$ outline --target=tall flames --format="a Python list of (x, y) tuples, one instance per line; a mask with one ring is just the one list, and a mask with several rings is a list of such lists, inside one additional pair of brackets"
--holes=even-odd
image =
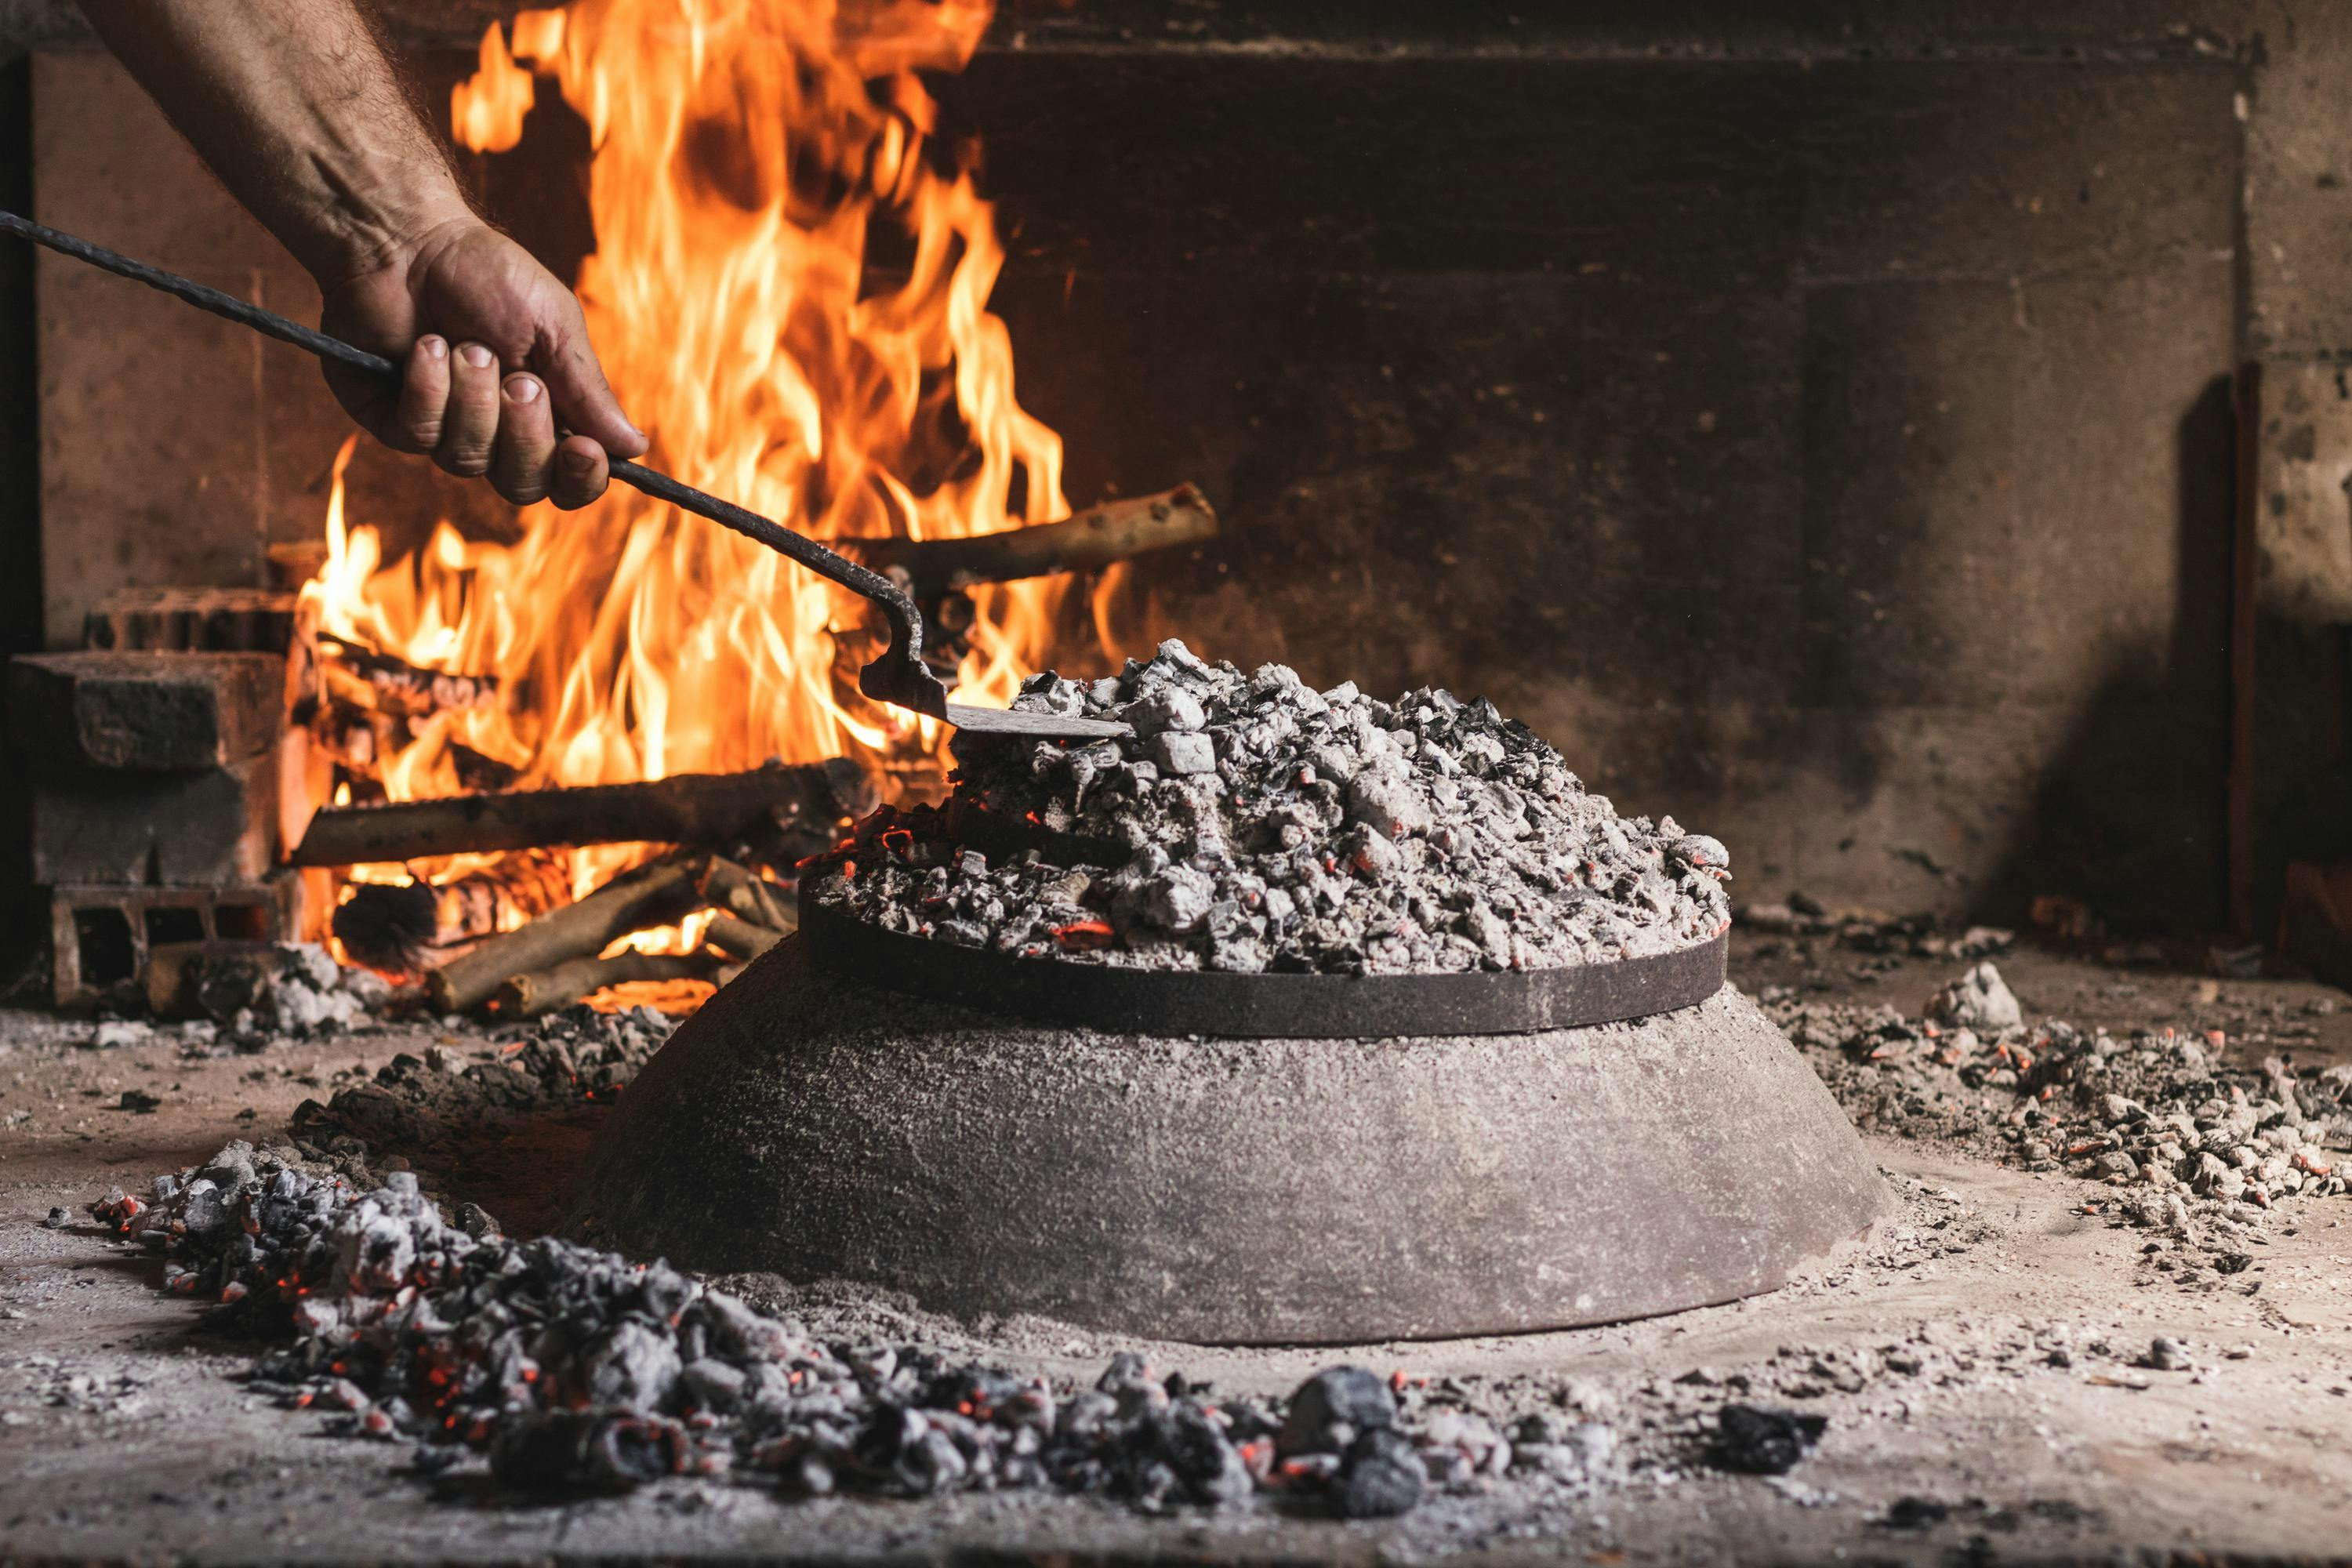
[[(653, 441), (646, 463), (817, 537), (963, 535), (1064, 517), (1059, 437), (1017, 404), (1009, 334), (986, 305), (1004, 254), (968, 169), (947, 167), (932, 142), (935, 106), (914, 72), (962, 67), (990, 19), (990, 0), (583, 0), (485, 37), (480, 68), (452, 103), (458, 137), (478, 152), (511, 147), (549, 79), (590, 128), (595, 247), (577, 286), (595, 346), (625, 407)], [(858, 601), (746, 540), (620, 487), (583, 512), (527, 508), (514, 543), (470, 542), (445, 521), (420, 552), (390, 562), (337, 463), (325, 566), (302, 592), (304, 614), (321, 635), (427, 671), (491, 679), (495, 695), (418, 717), (375, 768), (390, 799), (458, 794), (485, 758), (519, 787), (583, 786), (846, 755), (880, 769), (937, 754), (938, 727), (857, 696), (854, 671), (879, 646)], [(1048, 656), (1063, 582), (979, 586), (961, 671), (962, 700), (999, 703)], [(575, 897), (644, 850), (572, 857)]]

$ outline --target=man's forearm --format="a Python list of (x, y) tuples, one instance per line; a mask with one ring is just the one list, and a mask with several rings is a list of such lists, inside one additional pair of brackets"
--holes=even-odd
[(416, 116), (367, 20), (352, 0), (80, 0), (94, 27), (236, 196), (326, 285), (365, 270), (440, 224), (469, 216), (445, 157)]

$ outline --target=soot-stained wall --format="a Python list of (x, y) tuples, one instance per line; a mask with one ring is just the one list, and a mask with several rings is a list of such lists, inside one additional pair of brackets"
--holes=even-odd
[(957, 120), (986, 130), (989, 179), (1016, 237), (998, 302), (1013, 327), (1025, 399), (1068, 437), (1073, 498), (1198, 479), (1229, 521), (1216, 549), (1146, 567), (1163, 626), (1243, 664), (1267, 658), (1381, 690), (1438, 681), (1523, 715), (1626, 810), (1671, 812), (1727, 839), (1748, 897), (1803, 889), (1833, 902), (2015, 910), (2038, 891), (2077, 893), (2120, 919), (2214, 920), (2221, 892), (2239, 151), (2235, 69), (2202, 58), (1661, 61), (1424, 50), (1388, 58), (1088, 46), (991, 53), (945, 91)]
[[(2262, 81), (2262, 47), (2230, 0), (2158, 26), (2115, 5), (1834, 7), (1580, 6), (1574, 21), (1530, 22), (1502, 7), (1137, 5), (1012, 4), (967, 74), (938, 84), (952, 132), (978, 133), (1013, 250), (994, 302), (1013, 327), (1024, 400), (1066, 436), (1073, 500), (1198, 480), (1227, 519), (1214, 548), (1144, 565), (1155, 626), (1242, 663), (1281, 658), (1318, 680), (1482, 692), (1532, 722), (1628, 811), (1668, 812), (1731, 843), (1742, 896), (2012, 914), (2042, 890), (2085, 896), (2115, 920), (2202, 928), (2221, 919), (2233, 363), (2275, 294), (2281, 335), (2321, 331), (2315, 290), (2259, 288), (2244, 242), (2248, 96)], [(123, 312), (45, 269), (43, 395), (114, 433), (79, 458), (69, 428), (44, 421), (46, 528), (98, 563), (152, 562), (128, 532), (218, 512), (236, 552), (312, 531), (340, 419), (305, 368), (213, 343), (200, 411), (131, 425), (153, 401), (91, 356)], [(53, 55), (35, 73), (43, 216), (302, 310), (302, 282), (187, 164), (157, 118), (136, 114), (118, 72), (95, 56)], [(526, 237), (577, 250), (577, 128), (537, 113), (522, 151), (467, 165)], [(425, 471), (372, 457), (382, 509), (397, 467), (431, 510)], [(442, 101), (462, 55), (426, 54), (427, 101)], [(213, 331), (160, 300), (142, 329)], [(2281, 229), (2277, 256), (2317, 255), (2309, 224)], [(478, 488), (462, 504), (478, 527), (499, 526)], [(62, 600), (49, 609), (53, 640), (79, 623)]]

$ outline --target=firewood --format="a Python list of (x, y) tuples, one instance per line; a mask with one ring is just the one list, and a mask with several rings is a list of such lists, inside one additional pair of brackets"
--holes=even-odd
[(533, 1017), (561, 1010), (606, 986), (622, 984), (711, 978), (719, 965), (707, 955), (656, 955), (628, 952), (608, 959), (591, 957), (566, 962), (543, 972), (511, 975), (499, 985), (492, 1001), (497, 1011), (503, 1016)]
[(873, 791), (856, 764), (839, 759), (818, 764), (764, 767), (735, 774), (684, 774), (640, 784), (461, 795), (384, 805), (331, 808), (318, 812), (291, 859), (297, 866), (335, 866), (403, 861), (451, 854), (607, 843), (724, 843), (757, 827), (766, 818), (802, 820), (823, 827), (871, 808)]
[(987, 534), (928, 540), (851, 539), (832, 542), (876, 570), (903, 572), (917, 600), (928, 601), (974, 584), (1002, 582), (1105, 566), (1151, 551), (1205, 542), (1218, 533), (1216, 514), (1198, 489), (1188, 483), (1160, 494), (1113, 501), (1082, 511), (1061, 522), (1026, 526)]
[(727, 911), (744, 921), (777, 933), (789, 933), (797, 929), (796, 915), (782, 898), (782, 889), (725, 858), (713, 858), (698, 889), (707, 904)]
[(513, 931), (486, 941), (431, 973), (427, 985), (435, 1006), (442, 1012), (467, 1012), (488, 1001), (511, 976), (538, 974), (576, 959), (593, 958), (619, 937), (676, 921), (693, 908), (702, 862), (697, 856), (658, 861), (622, 875), (580, 901), (548, 913)]
[(730, 956), (747, 961), (758, 958), (782, 941), (784, 933), (726, 913), (719, 913), (714, 917), (706, 933), (708, 942)]
[(416, 667), (396, 658), (321, 634), (317, 639), (316, 652), (330, 694), (412, 717), (484, 705), (495, 700), (500, 686), (497, 676), (452, 674)]

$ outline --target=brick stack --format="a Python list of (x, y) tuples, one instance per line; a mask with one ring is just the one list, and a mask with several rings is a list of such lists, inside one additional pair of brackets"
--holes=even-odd
[(100, 999), (138, 985), (155, 945), (221, 938), (288, 939), (299, 924), (299, 878), (281, 868), (281, 779), (288, 762), (286, 658), (281, 653), (93, 650), (21, 657), (9, 665), (9, 717), (13, 742), (32, 762), (34, 876), (51, 894), (55, 1000), (60, 1005)]

